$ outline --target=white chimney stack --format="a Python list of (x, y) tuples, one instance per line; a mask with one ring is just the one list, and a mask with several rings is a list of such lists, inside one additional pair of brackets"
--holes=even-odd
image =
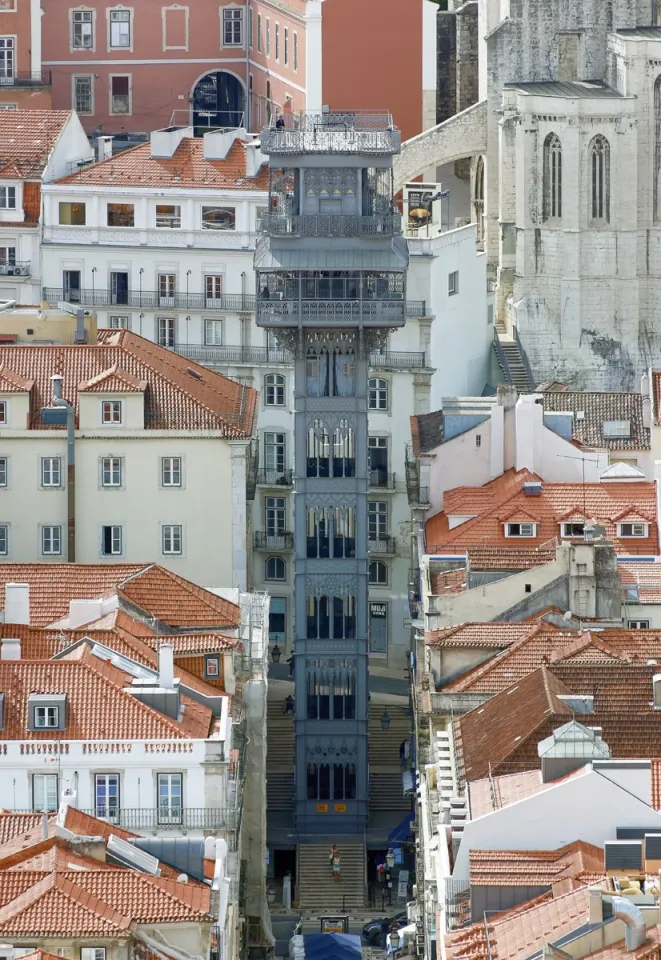
[(68, 625), (70, 629), (75, 629), (85, 624), (91, 623), (103, 616), (102, 602), (101, 599), (74, 599), (69, 602), (69, 610)]
[(5, 661), (21, 660), (21, 643), (20, 639), (10, 638), (5, 638), (1, 640), (0, 649), (0, 660)]
[(29, 584), (25, 583), (7, 583), (5, 586), (5, 602), (4, 619), (5, 623), (22, 624), (28, 625), (30, 621)]
[(174, 657), (172, 644), (168, 643), (164, 643), (160, 645), (158, 653), (159, 673), (159, 686), (163, 689), (172, 690), (174, 687)]

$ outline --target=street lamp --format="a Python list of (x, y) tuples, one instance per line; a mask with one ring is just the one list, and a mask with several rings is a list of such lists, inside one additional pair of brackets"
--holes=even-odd
[(277, 643), (273, 648), (271, 652), (272, 663), (279, 663), (281, 656), (281, 651)]
[(385, 858), (387, 866), (388, 866), (389, 870), (392, 870), (395, 864), (396, 857), (394, 852), (391, 847), (387, 853)]
[(381, 725), (383, 730), (386, 731), (388, 730), (391, 722), (391, 718), (387, 712), (387, 710), (384, 706), (384, 711), (380, 719)]

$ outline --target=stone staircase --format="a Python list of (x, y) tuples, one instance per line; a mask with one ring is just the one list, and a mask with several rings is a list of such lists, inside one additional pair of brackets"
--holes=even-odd
[(403, 740), (410, 739), (411, 719), (398, 707), (392, 706), (386, 707), (390, 720), (389, 730), (383, 730), (381, 720), (384, 710), (384, 705), (371, 704), (369, 708), (368, 737), (370, 775), (369, 779), (370, 811), (410, 811), (410, 799), (403, 795), (400, 759), (400, 746)]
[(267, 724), (267, 811), (284, 812), (293, 810), (294, 774), (294, 738), (293, 717), (291, 713), (283, 714), (283, 703), (279, 701), (268, 701)]
[(297, 893), (299, 910), (313, 912), (317, 915), (332, 914), (336, 912), (362, 915), (365, 909), (366, 861), (364, 846), (360, 844), (345, 844), (338, 840), (341, 860), (341, 880), (337, 883), (333, 878), (329, 861), (330, 842), (324, 845), (299, 844), (297, 851)]
[(494, 340), (494, 348), (499, 366), (507, 382), (513, 384), (519, 393), (530, 393), (535, 389), (529, 371), (529, 367), (524, 357), (523, 351), (518, 337), (514, 337), (497, 331)]

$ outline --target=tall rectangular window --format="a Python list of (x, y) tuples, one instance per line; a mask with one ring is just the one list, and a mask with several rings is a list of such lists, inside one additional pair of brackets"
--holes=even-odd
[(61, 555), (62, 549), (61, 526), (57, 525), (47, 525), (42, 527), (42, 555), (49, 556)]
[(249, 7), (248, 12), (248, 37), (249, 49), (253, 49), (253, 42), (254, 20), (254, 12), (252, 7)]
[(93, 26), (93, 10), (73, 10), (71, 13), (71, 45), (73, 49), (91, 49), (94, 47)]
[(281, 536), (285, 533), (286, 523), (286, 499), (283, 497), (267, 497), (265, 500), (265, 518), (266, 532), (267, 536)]
[(122, 424), (122, 401), (103, 401), (102, 406), (102, 423), (107, 424)]
[(289, 61), (289, 28), (284, 26), (284, 65), (288, 67)]
[(275, 58), (279, 63), (280, 57), (280, 26), (277, 22), (275, 25)]
[(264, 444), (265, 466), (267, 470), (283, 473), (285, 467), (285, 452), (286, 442), (284, 433), (268, 432), (264, 434)]
[(382, 538), (388, 536), (388, 503), (385, 501), (370, 501), (368, 504), (368, 539), (374, 541)]
[(258, 13), (257, 18), (257, 48), (258, 52), (262, 52), (263, 45), (262, 38), (262, 15)]
[(101, 552), (103, 556), (114, 556), (122, 554), (122, 527), (119, 525), (104, 525), (101, 529)]
[(206, 307), (217, 306), (222, 307), (223, 283), (223, 279), (222, 275), (205, 275), (205, 289)]
[(182, 529), (181, 525), (175, 524), (164, 524), (162, 528), (162, 553), (165, 555), (182, 555)]
[(0, 266), (11, 265), (15, 265), (16, 261), (16, 250), (15, 246), (0, 246)]
[(128, 305), (129, 299), (129, 275), (127, 271), (110, 271), (111, 303), (113, 304)]
[(266, 18), (266, 56), (270, 58), (271, 52), (271, 41), (270, 22), (270, 18)]
[(127, 115), (131, 113), (131, 104), (130, 77), (127, 75), (115, 75), (110, 77), (110, 89), (111, 93), (110, 102), (110, 113), (114, 115), (123, 114)]
[(122, 458), (118, 457), (106, 457), (101, 460), (102, 486), (107, 487), (120, 487), (122, 483)]
[(34, 774), (32, 778), (33, 808), (34, 812), (55, 812), (58, 808), (58, 778), (57, 774)]
[(95, 814), (97, 818), (117, 821), (119, 817), (120, 801), (120, 776), (116, 773), (95, 774)]
[(9, 552), (8, 548), (9, 528), (7, 524), (0, 524), (0, 556), (7, 556)]
[(57, 728), (59, 718), (57, 706), (39, 706), (34, 708), (34, 726), (37, 728)]
[(387, 654), (388, 632), (388, 608), (387, 603), (381, 602), (369, 602), (369, 625), (370, 653)]
[(175, 345), (175, 318), (171, 317), (158, 317), (158, 341), (159, 345), (172, 349)]
[(181, 487), (181, 457), (162, 457), (162, 485), (170, 487)]
[(158, 773), (157, 778), (158, 802), (158, 822), (162, 824), (181, 823), (182, 819), (182, 773)]
[(6, 457), (0, 457), (0, 487), (7, 487), (8, 483), (8, 461)]
[(14, 78), (15, 64), (15, 41), (13, 37), (0, 37), (0, 82), (3, 80), (11, 80)]
[(205, 319), (204, 324), (204, 338), (205, 345), (209, 345), (218, 346), (222, 345), (223, 338), (222, 334), (223, 332), (222, 327), (223, 321), (220, 319)]
[(223, 46), (239, 46), (243, 45), (243, 10), (240, 8), (223, 9)]
[(293, 38), (293, 68), (296, 73), (298, 70), (298, 33), (294, 31)]
[(90, 74), (83, 76), (74, 76), (72, 79), (73, 84), (72, 103), (73, 108), (78, 114), (85, 115), (92, 115), (94, 111), (93, 108), (93, 78)]
[(7, 401), (2, 400), (4, 401), (0, 401), (0, 425), (8, 425), (8, 408)]
[(43, 487), (61, 487), (61, 457), (45, 457), (41, 459), (41, 482)]
[(158, 280), (159, 302), (159, 306), (173, 306), (176, 289), (176, 275), (172, 274), (159, 274)]
[(131, 12), (127, 10), (111, 10), (109, 16), (109, 47), (126, 49), (131, 47)]

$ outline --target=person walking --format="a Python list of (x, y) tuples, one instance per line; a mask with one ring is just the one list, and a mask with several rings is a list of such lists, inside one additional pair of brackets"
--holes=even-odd
[(336, 883), (340, 882), (341, 878), (341, 857), (339, 847), (334, 843), (331, 848), (330, 857), (330, 862), (332, 870), (333, 878)]

